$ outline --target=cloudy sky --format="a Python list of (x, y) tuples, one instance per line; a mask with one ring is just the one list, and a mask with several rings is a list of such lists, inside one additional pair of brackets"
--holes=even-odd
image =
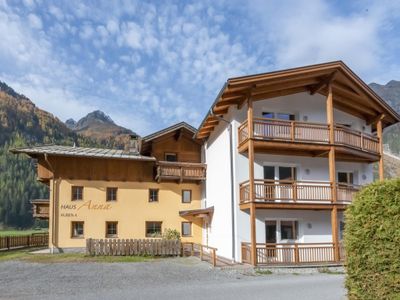
[(109, 114), (114, 121), (141, 134), (145, 134), (183, 120), (197, 127), (227, 78), (334, 60), (342, 60), (367, 82), (385, 83), (392, 79), (400, 80), (400, 1), (374, 1), (272, 0), (238, 1), (234, 0), (186, 1), (90, 1), (0, 0), (0, 79), (30, 98), (40, 107), (52, 113), (64, 121), (71, 117), (77, 120), (91, 111), (99, 109)]

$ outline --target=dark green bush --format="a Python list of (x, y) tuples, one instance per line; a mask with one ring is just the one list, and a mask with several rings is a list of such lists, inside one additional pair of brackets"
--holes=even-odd
[(344, 239), (347, 256), (346, 261), (346, 269), (347, 273), (346, 282), (349, 299), (400, 299), (400, 179), (372, 183), (360, 191), (357, 195), (353, 203), (346, 211), (346, 223)]

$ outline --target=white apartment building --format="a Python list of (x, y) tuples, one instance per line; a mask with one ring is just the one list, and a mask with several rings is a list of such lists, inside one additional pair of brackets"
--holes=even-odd
[(334, 62), (244, 77), (228, 79), (198, 130), (196, 138), (204, 140), (203, 153), (203, 162), (207, 164), (207, 175), (203, 196), (203, 208), (214, 208), (211, 220), (203, 230), (203, 242), (217, 248), (219, 255), (232, 260), (256, 265), (318, 263), (339, 263), (345, 256), (340, 242), (345, 224), (343, 211), (351, 202), (356, 191), (373, 181), (373, 163), (379, 162), (379, 177), (383, 179), (382, 142), (382, 129), (399, 121), (400, 116), (378, 96), (342, 62)]

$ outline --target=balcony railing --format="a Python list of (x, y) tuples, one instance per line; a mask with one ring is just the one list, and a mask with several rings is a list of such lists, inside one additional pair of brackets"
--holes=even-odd
[[(253, 135), (255, 139), (265, 140), (284, 141), (303, 143), (329, 144), (329, 125), (327, 124), (306, 122), (290, 121), (264, 118), (254, 118), (253, 121), (254, 133)], [(379, 139), (373, 135), (353, 130), (341, 125), (335, 125), (334, 129), (335, 135), (335, 144), (345, 146), (372, 153), (377, 154), (379, 153)], [(248, 126), (248, 119), (238, 127), (239, 141), (239, 145), (243, 144), (249, 137)]]
[[(333, 188), (331, 182), (294, 181), (263, 180), (254, 180), (254, 201), (264, 203), (317, 203), (323, 203), (330, 204), (333, 200), (332, 194)], [(351, 202), (355, 194), (360, 188), (356, 185), (351, 185), (339, 183), (336, 185), (337, 197), (337, 201), (341, 203), (347, 203)], [(248, 180), (240, 184), (240, 204), (250, 202), (250, 184)]]
[(35, 200), (31, 200), (33, 217), (36, 218), (46, 219), (49, 218), (49, 200), (47, 199), (33, 199)]
[[(281, 264), (285, 265), (296, 264), (324, 263), (335, 262), (334, 249), (334, 243), (302, 243), (280, 244), (276, 243), (272, 244), (268, 244), (256, 243), (256, 259), (257, 265), (272, 265)], [(242, 243), (241, 249), (242, 255), (242, 262), (247, 263), (251, 262), (251, 243)], [(344, 250), (341, 243), (339, 243), (339, 256), (340, 260), (344, 260)]]
[(175, 162), (159, 161), (157, 163), (157, 167), (156, 180), (160, 181), (164, 179), (165, 180), (178, 180), (182, 182), (186, 180), (191, 181), (200, 181), (206, 179), (206, 165), (201, 163), (193, 163)]

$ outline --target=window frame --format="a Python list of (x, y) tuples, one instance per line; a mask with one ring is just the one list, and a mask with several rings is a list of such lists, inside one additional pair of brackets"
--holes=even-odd
[[(190, 189), (182, 189), (181, 196), (181, 203), (188, 204), (190, 204), (192, 201), (192, 190)], [(184, 196), (185, 192), (189, 192), (190, 194), (189, 200), (188, 202), (184, 201)]]
[[(106, 190), (106, 202), (116, 202), (118, 199), (118, 188), (116, 187), (107, 187)], [(112, 191), (110, 190), (115, 190), (115, 199), (109, 199), (109, 191)]]
[[(157, 238), (162, 236), (162, 223), (164, 222), (160, 221), (146, 221), (145, 224), (145, 234), (146, 238)], [(148, 225), (152, 223), (155, 223), (160, 225), (160, 230), (159, 235), (154, 236), (155, 233), (150, 233), (149, 235), (148, 230)]]
[[(174, 152), (164, 152), (164, 160), (168, 162), (178, 162), (178, 153)], [(172, 161), (167, 159), (167, 156), (175, 156), (175, 159), (177, 160), (172, 160)]]
[[(157, 189), (149, 188), (148, 201), (150, 203), (158, 203), (159, 201), (159, 189)], [(152, 193), (153, 192), (151, 191), (156, 192), (156, 198), (158, 199), (154, 200), (151, 200)]]
[[(182, 221), (181, 224), (181, 236), (184, 237), (192, 237), (192, 222), (188, 221)], [(189, 224), (189, 234), (184, 234), (184, 224)]]
[[(118, 221), (106, 221), (105, 224), (105, 237), (108, 238), (117, 238), (118, 236)], [(110, 234), (108, 231), (109, 227), (108, 226), (112, 224), (115, 224), (115, 234)]]
[[(283, 240), (291, 240), (295, 241), (298, 240), (299, 232), (299, 225), (298, 220), (280, 220), (279, 224), (280, 238), (281, 242)], [(284, 222), (290, 222), (292, 226), (291, 232), (292, 231), (293, 238), (284, 238), (283, 236), (282, 223), (286, 223)], [(287, 226), (286, 224), (285, 226)]]
[[(82, 186), (78, 186), (72, 185), (71, 188), (71, 201), (83, 201), (84, 195), (84, 187)], [(80, 194), (81, 198), (76, 198), (76, 199), (74, 198), (76, 194), (74, 191), (75, 189), (78, 190), (76, 189), (81, 189), (81, 190)]]
[[(71, 238), (77, 239), (82, 238), (80, 239), (84, 238), (84, 221), (71, 221)], [(76, 235), (74, 234), (75, 230), (74, 231), (75, 227), (74, 225), (76, 225), (81, 224), (82, 226), (82, 234), (78, 234)]]

